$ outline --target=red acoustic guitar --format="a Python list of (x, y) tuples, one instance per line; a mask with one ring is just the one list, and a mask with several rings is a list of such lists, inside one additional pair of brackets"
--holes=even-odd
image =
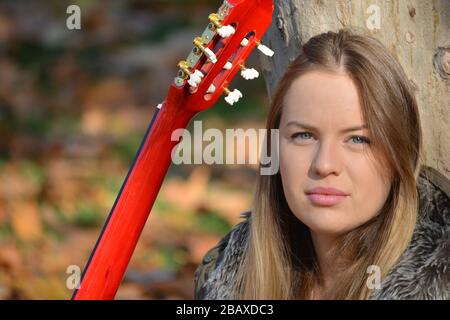
[(171, 137), (173, 130), (186, 128), (191, 119), (199, 112), (212, 107), (222, 94), (226, 95), (225, 99), (231, 106), (243, 96), (238, 89), (231, 90), (227, 87), (235, 75), (239, 71), (244, 78), (251, 79), (258, 76), (258, 71), (245, 67), (244, 62), (255, 47), (268, 56), (274, 55), (270, 49), (259, 42), (272, 20), (273, 0), (226, 0), (217, 12), (209, 16), (209, 23), (201, 36), (194, 39), (194, 46), (187, 59), (179, 62), (179, 72), (170, 86), (166, 99), (157, 108), (125, 180), (84, 270), (79, 288), (74, 292), (72, 299), (113, 299), (122, 280), (123, 276), (167, 171), (171, 163), (171, 155), (173, 148), (181, 141), (172, 141)]

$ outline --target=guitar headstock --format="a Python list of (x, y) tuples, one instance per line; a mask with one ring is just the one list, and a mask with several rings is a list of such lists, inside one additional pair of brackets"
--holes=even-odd
[(209, 23), (201, 35), (193, 40), (193, 48), (186, 59), (178, 63), (179, 71), (172, 84), (169, 93), (171, 100), (183, 100), (185, 106), (195, 111), (200, 111), (211, 107), (223, 93), (226, 100), (231, 106), (242, 97), (242, 93), (236, 89), (232, 90), (227, 87), (238, 71), (247, 81), (256, 78), (259, 74), (256, 70), (245, 66), (245, 61), (255, 47), (268, 56), (272, 56), (273, 52), (267, 47), (260, 43), (261, 38), (271, 22), (273, 9), (273, 0), (225, 0), (217, 13), (210, 14), (208, 18)]

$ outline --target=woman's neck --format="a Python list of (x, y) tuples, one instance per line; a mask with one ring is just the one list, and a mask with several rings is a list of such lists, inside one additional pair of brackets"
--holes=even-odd
[(333, 250), (337, 243), (338, 237), (336, 236), (318, 233), (310, 231), (313, 244), (315, 252), (317, 257), (320, 273), (320, 282), (314, 286), (314, 294), (315, 298), (322, 296), (326, 293), (330, 291), (336, 282), (339, 276), (338, 273), (338, 264), (337, 257), (333, 255)]

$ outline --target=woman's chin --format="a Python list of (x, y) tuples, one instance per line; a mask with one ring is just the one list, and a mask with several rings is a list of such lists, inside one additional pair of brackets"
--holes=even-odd
[(334, 236), (338, 236), (343, 234), (352, 229), (352, 225), (348, 224), (344, 224), (342, 217), (318, 217), (316, 216), (309, 219), (305, 219), (306, 221), (304, 222), (310, 230), (317, 234), (320, 234)]

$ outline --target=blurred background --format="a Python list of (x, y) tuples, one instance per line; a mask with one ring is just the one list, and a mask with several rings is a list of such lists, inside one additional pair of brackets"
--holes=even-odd
[[(157, 104), (164, 100), (169, 86), (177, 71), (176, 63), (187, 56), (192, 47), (192, 39), (205, 29), (209, 12), (216, 12), (221, 4), (219, 0), (118, 1), (0, 0), (0, 299), (69, 299), (73, 292), (66, 287), (67, 267), (77, 265), (83, 269), (123, 181)], [(193, 299), (193, 275), (204, 254), (218, 242), (239, 220), (240, 213), (250, 209), (257, 171), (254, 165), (172, 165), (166, 178), (117, 295), (118, 299)], [(238, 76), (231, 85), (243, 92), (245, 98), (231, 108), (221, 99), (214, 107), (194, 119), (203, 121), (203, 128), (263, 128), (269, 104), (263, 79), (246, 82)], [(81, 30), (67, 30), (67, 6), (77, 4), (81, 10)], [(247, 64), (260, 70), (258, 55), (254, 51)]]

